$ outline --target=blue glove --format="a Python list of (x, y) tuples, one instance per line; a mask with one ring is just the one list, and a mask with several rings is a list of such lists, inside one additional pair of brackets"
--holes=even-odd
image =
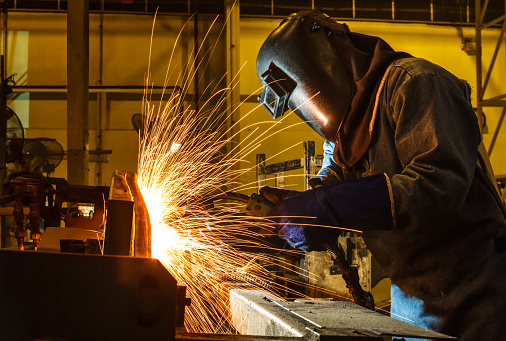
[[(388, 184), (389, 180), (383, 173), (359, 179), (321, 186), (304, 192), (288, 191), (267, 187), (261, 189), (260, 194), (277, 206), (269, 214), (279, 225), (278, 235), (295, 248), (305, 251), (321, 251), (325, 250), (323, 243), (332, 239), (336, 240), (340, 233), (339, 227), (363, 231), (393, 228), (393, 219)], [(337, 228), (326, 227), (322, 226), (332, 226)]]

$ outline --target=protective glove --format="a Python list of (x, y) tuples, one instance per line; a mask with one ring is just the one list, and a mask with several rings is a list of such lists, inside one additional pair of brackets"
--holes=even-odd
[[(354, 180), (325, 185), (303, 192), (282, 190), (275, 188), (265, 187), (260, 190), (260, 194), (276, 205), (269, 214), (279, 227), (278, 235), (294, 247), (306, 251), (321, 251), (325, 250), (323, 243), (331, 239), (337, 239), (340, 233), (339, 227), (363, 231), (393, 228), (393, 216), (389, 188), (389, 179), (383, 173)], [(332, 226), (337, 228), (326, 227), (322, 226)]]

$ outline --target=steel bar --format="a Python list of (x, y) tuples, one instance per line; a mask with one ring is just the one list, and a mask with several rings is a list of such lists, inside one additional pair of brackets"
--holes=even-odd
[[(142, 93), (147, 90), (145, 86), (132, 86), (128, 85), (126, 86), (89, 86), (88, 90), (90, 94), (91, 93)], [(58, 92), (63, 93), (67, 92), (67, 85), (29, 85), (27, 86), (12, 86), (12, 92)], [(154, 93), (161, 93), (167, 90), (172, 90), (176, 87), (170, 86), (165, 87), (161, 86), (150, 86), (148, 90)]]
[(481, 93), (479, 97), (480, 100), (483, 100), (484, 95), (488, 86), (489, 81), (493, 70), (495, 65), (496, 60), (501, 46), (503, 42), (504, 35), (506, 30), (506, 21), (502, 24), (502, 28), (497, 40), (496, 46), (488, 70), (483, 84)]
[(277, 163), (265, 166), (264, 170), (264, 174), (268, 175), (271, 174), (304, 168), (303, 163), (304, 165), (304, 159), (302, 158), (298, 158), (300, 159), (296, 159)]
[(501, 100), (505, 98), (506, 98), (506, 94), (502, 94), (502, 95), (495, 96), (487, 99), (482, 100), (481, 103), (485, 106), (501, 106), (501, 108), (504, 104)]
[(265, 168), (266, 162), (266, 158), (265, 154), (256, 154), (256, 171), (257, 189), (257, 193), (259, 192), (260, 188), (264, 187), (266, 184)]
[(303, 141), (304, 149), (304, 177), (305, 175), (304, 189), (307, 190), (311, 188), (309, 184), (309, 180), (316, 176), (316, 172), (315, 149), (315, 141)]
[(506, 15), (503, 15), (485, 24), (482, 24), (481, 29), (485, 29), (495, 25), (496, 24), (505, 19)]
[(481, 7), (481, 0), (476, 0), (478, 3), (479, 8), (480, 6), (479, 12), (478, 10), (475, 14), (478, 19), (479, 17), (479, 22), (483, 22), (486, 11), (488, 6), (489, 0), (485, 0), (483, 7)]
[(502, 111), (497, 125), (492, 138), (490, 145), (488, 149), (488, 153), (489, 157), (491, 155), (497, 139), (499, 134), (499, 132), (502, 126), (506, 112), (506, 106), (505, 104)]

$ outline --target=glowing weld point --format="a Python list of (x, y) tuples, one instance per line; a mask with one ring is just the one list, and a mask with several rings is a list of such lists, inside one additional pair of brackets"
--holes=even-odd
[(178, 152), (182, 145), (183, 144), (181, 144), (174, 142), (173, 142), (171, 146), (170, 151), (171, 153), (175, 153)]

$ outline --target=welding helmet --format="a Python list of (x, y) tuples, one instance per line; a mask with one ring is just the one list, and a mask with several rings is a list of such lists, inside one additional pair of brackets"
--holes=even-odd
[(349, 44), (346, 35), (349, 31), (347, 25), (337, 23), (324, 14), (314, 11), (303, 11), (291, 15), (281, 23), (279, 27), (270, 34), (259, 50), (256, 63), (257, 73), (263, 85), (262, 91), (258, 99), (275, 119), (283, 115), (287, 110), (291, 109), (313, 129), (328, 140), (335, 141), (337, 133), (349, 109), (354, 91), (354, 83), (351, 75), (343, 64), (338, 53), (341, 44)]

